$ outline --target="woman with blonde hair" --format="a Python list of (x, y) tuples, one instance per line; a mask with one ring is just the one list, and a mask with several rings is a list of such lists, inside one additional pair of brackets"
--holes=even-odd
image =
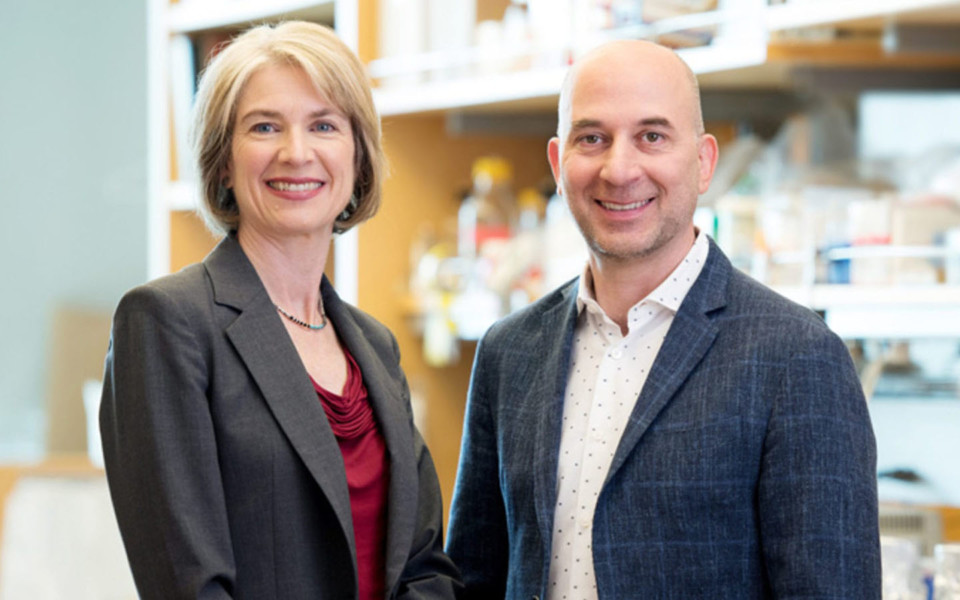
[(202, 74), (196, 100), (194, 133), (201, 175), (202, 210), (209, 225), (225, 237), (203, 262), (129, 291), (117, 307), (107, 359), (100, 418), (108, 482), (126, 550), (142, 598), (328, 599), (452, 598), (459, 585), (456, 569), (442, 551), (442, 504), (433, 462), (413, 423), (408, 390), (394, 336), (374, 319), (341, 300), (323, 273), (333, 235), (372, 217), (379, 206), (384, 165), (378, 117), (360, 60), (327, 28), (307, 22), (251, 28), (223, 49)]

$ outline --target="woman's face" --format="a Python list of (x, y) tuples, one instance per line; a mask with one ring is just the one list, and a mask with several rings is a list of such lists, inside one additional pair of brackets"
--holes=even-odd
[(354, 158), (355, 146), (350, 120), (344, 112), (321, 95), (304, 72), (298, 67), (283, 65), (268, 65), (255, 72), (248, 81), (239, 99), (228, 167), (225, 173), (227, 187), (232, 189), (237, 200), (240, 215), (239, 230), (243, 236), (276, 239), (304, 236), (330, 236), (337, 216), (344, 210), (352, 194), (355, 178)]

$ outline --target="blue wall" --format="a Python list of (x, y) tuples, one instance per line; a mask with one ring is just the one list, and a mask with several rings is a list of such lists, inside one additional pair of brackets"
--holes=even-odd
[(51, 320), (56, 308), (64, 304), (111, 311), (124, 290), (144, 280), (147, 270), (147, 140), (147, 3), (124, 0), (86, 0), (82, 2), (42, 0), (4, 2), (0, 60), (0, 291), (0, 460), (38, 456), (43, 450)]

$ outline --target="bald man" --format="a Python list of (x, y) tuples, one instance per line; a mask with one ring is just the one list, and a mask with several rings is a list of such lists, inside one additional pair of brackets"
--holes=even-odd
[(707, 190), (719, 155), (715, 138), (704, 131), (696, 77), (673, 51), (649, 42), (619, 41), (595, 49), (573, 65), (560, 93), (558, 135), (548, 143), (548, 157), (557, 185), (590, 249), (583, 275), (493, 326), (479, 344), (472, 372), (460, 464), (451, 513), (448, 550), (462, 571), (469, 599), (532, 598), (551, 600), (652, 599), (881, 598), (874, 436), (857, 374), (845, 345), (814, 313), (781, 297), (734, 269), (719, 248), (692, 224), (698, 196)]

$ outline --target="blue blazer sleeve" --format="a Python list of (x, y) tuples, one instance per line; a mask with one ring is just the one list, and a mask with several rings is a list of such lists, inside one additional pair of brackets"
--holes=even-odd
[(824, 330), (824, 334), (805, 343), (794, 342), (793, 353), (786, 362), (780, 387), (774, 394), (762, 452), (757, 497), (760, 534), (767, 573), (775, 598), (880, 598), (880, 586), (876, 476), (876, 446), (866, 402), (848, 350), (838, 337)]
[(475, 356), (467, 402), (457, 479), (452, 501), (450, 529), (447, 550), (460, 569), (465, 587), (463, 598), (480, 600), (505, 597), (509, 554), (508, 525), (500, 489), (497, 444), (497, 424), (490, 403), (494, 400), (488, 391), (489, 377), (494, 376), (485, 370), (486, 344), (481, 340)]

